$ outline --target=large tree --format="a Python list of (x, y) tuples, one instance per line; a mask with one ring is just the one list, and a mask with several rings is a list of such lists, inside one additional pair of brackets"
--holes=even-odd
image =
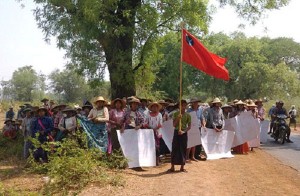
[(15, 99), (21, 101), (32, 101), (34, 97), (33, 96), (33, 92), (36, 90), (40, 89), (40, 83), (43, 83), (42, 85), (44, 86), (44, 80), (41, 80), (40, 77), (32, 67), (33, 66), (25, 66), (18, 68), (15, 72), (14, 70), (11, 82)]
[[(207, 0), (163, 0), (159, 1), (153, 0), (34, 0), (38, 5), (35, 11), (38, 26), (44, 30), (46, 37), (52, 36), (57, 36), (58, 40), (58, 46), (67, 50), (67, 55), (71, 60), (70, 65), (79, 72), (91, 78), (102, 78), (104, 73), (104, 69), (107, 65), (110, 75), (112, 93), (112, 98), (126, 96), (135, 95), (135, 71), (144, 65), (144, 59), (151, 47), (153, 40), (169, 31), (178, 31), (180, 22), (184, 21), (188, 27), (198, 31), (197, 32), (207, 32), (207, 25), (210, 20), (210, 14)], [(253, 22), (257, 21), (261, 15), (267, 9), (275, 9), (287, 4), (289, 0), (250, 0), (246, 1), (234, 0), (217, 0), (222, 5), (230, 5), (235, 7), (239, 15)]]

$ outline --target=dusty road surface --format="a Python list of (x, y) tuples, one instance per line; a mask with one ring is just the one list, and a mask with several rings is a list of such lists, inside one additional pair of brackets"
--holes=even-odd
[(135, 171), (127, 169), (124, 173), (125, 182), (123, 187), (112, 187), (98, 188), (97, 185), (90, 186), (83, 191), (80, 195), (171, 195), (220, 195), (224, 196), (229, 195), (293, 195), (300, 195), (300, 172), (290, 167), (285, 165), (278, 160), (274, 158), (269, 154), (259, 149), (255, 149), (255, 152), (252, 152), (247, 155), (237, 155), (231, 159), (226, 159), (210, 161), (205, 161), (193, 162), (186, 165), (187, 173), (176, 172), (168, 175), (165, 171), (169, 168), (169, 163), (156, 168), (145, 168), (146, 171)]
[(270, 138), (267, 143), (262, 146), (263, 151), (264, 150), (285, 164), (290, 166), (296, 169), (300, 172), (300, 132), (292, 132), (290, 139), (295, 143), (286, 143), (282, 145), (275, 142), (273, 138), (272, 139)]

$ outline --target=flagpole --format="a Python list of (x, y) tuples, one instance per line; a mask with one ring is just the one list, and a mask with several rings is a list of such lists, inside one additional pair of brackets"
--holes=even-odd
[[(182, 114), (182, 108), (181, 104), (182, 96), (182, 66), (183, 50), (183, 22), (181, 22), (181, 50), (180, 65), (179, 70), (180, 74), (179, 83), (179, 113), (181, 117)], [(181, 134), (182, 134), (182, 119), (180, 118), (179, 124), (179, 128), (178, 133)]]

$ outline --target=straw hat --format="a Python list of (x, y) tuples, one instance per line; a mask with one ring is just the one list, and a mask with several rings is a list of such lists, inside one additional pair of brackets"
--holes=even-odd
[(220, 108), (232, 108), (232, 106), (227, 104), (225, 104), (225, 105)]
[(7, 122), (12, 122), (12, 119), (7, 118), (4, 123), (5, 124), (7, 124)]
[(124, 100), (119, 98), (114, 99), (111, 103), (111, 105), (115, 107), (116, 102), (120, 102), (122, 106), (122, 108), (125, 108), (126, 106), (126, 104)]
[(159, 100), (158, 103), (162, 105), (168, 105), (169, 103), (163, 100)]
[(240, 100), (236, 99), (234, 101), (233, 99), (233, 104), (235, 104)]
[(62, 109), (62, 112), (76, 112), (76, 110), (70, 107), (66, 107), (63, 111)]
[(257, 105), (252, 101), (251, 101), (245, 106), (250, 107), (256, 107)]
[(245, 103), (240, 100), (234, 104), (237, 105), (246, 105), (246, 103)]
[(187, 100), (183, 99), (179, 102), (182, 104), (183, 103), (188, 104)]
[(157, 102), (152, 102), (154, 103), (149, 104), (148, 108), (151, 112), (153, 106), (156, 105), (158, 106), (158, 110), (161, 110), (162, 109), (162, 105)]
[(94, 104), (95, 104), (100, 101), (104, 102), (106, 105), (107, 101), (101, 96), (99, 96), (95, 99)]
[(43, 107), (39, 107), (37, 110), (38, 113), (40, 110), (44, 110), (47, 115), (48, 111), (47, 108)]
[(133, 97), (129, 100), (129, 104), (133, 103), (137, 103), (140, 104), (141, 103), (140, 100), (134, 97)]
[(26, 113), (27, 112), (32, 112), (32, 109), (31, 108), (27, 108), (22, 111), (24, 112)]
[(109, 101), (107, 102), (106, 102), (105, 106), (111, 106), (111, 102)]
[(42, 102), (49, 101), (49, 99), (45, 98), (44, 98), (40, 101)]
[(148, 99), (144, 98), (139, 98), (140, 102), (147, 102), (148, 104)]
[(82, 110), (82, 108), (77, 104), (75, 104), (74, 107), (75, 110)]
[(55, 106), (51, 109), (54, 110), (55, 110), (59, 108), (60, 107), (66, 107), (68, 105), (64, 104), (60, 104)]
[(219, 98), (215, 98), (211, 103), (213, 104), (217, 103), (221, 103), (220, 99)]
[(201, 100), (194, 98), (192, 98), (189, 103), (189, 104), (192, 103), (199, 102), (197, 103), (201, 102)]
[(82, 107), (83, 110), (86, 108), (92, 109), (94, 107), (92, 105), (88, 104), (84, 105)]
[(258, 99), (254, 102), (257, 103), (262, 102), (264, 101), (260, 98), (261, 99)]
[(175, 101), (173, 99), (169, 98), (165, 98), (164, 101), (167, 102), (171, 103), (175, 103)]

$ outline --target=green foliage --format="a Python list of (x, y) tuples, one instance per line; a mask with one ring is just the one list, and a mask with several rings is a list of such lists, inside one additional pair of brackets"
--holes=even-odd
[(4, 135), (2, 134), (0, 134), (0, 161), (7, 160), (21, 160), (23, 156), (23, 150), (24, 138), (20, 132), (17, 134), (17, 138), (12, 140), (2, 136)]
[(86, 81), (84, 77), (80, 75), (78, 75), (75, 71), (71, 70), (66, 70), (60, 71), (55, 69), (49, 76), (50, 81), (51, 81), (50, 85), (51, 89), (55, 95), (56, 99), (60, 102), (71, 103), (77, 102), (81, 102), (85, 99), (90, 99), (101, 94), (101, 95), (109, 99), (110, 95), (110, 86), (108, 82), (101, 82), (96, 85), (88, 85), (96, 81)]
[[(286, 43), (287, 51), (283, 48), (279, 50), (275, 40), (263, 38), (248, 38), (242, 33), (236, 32), (229, 36), (221, 33), (209, 35), (199, 38), (208, 49), (213, 52), (228, 59), (226, 66), (229, 71), (231, 80), (227, 82), (213, 78), (196, 69), (189, 65), (184, 64), (183, 69), (184, 71), (183, 76), (184, 96), (189, 97), (198, 97), (204, 100), (209, 97), (219, 96), (220, 97), (226, 97), (231, 100), (237, 98), (249, 98), (266, 97), (275, 99), (281, 97), (296, 96), (299, 91), (299, 72), (291, 71), (296, 69), (300, 53), (296, 52), (300, 44), (295, 42), (290, 43), (291, 39), (283, 39), (288, 41), (294, 50), (290, 49)], [(151, 56), (152, 70), (155, 74), (156, 79), (154, 83), (154, 89), (165, 92), (167, 97), (172, 97), (176, 99), (178, 95), (178, 84), (180, 40), (179, 34), (168, 33), (156, 42), (158, 54)], [(284, 56), (293, 61), (291, 64), (273, 64), (275, 59), (279, 56)]]
[(93, 182), (97, 182), (101, 184), (121, 185), (121, 178), (117, 174), (110, 171), (107, 169), (114, 169), (123, 168), (128, 164), (124, 157), (119, 154), (112, 155), (111, 157), (94, 148), (92, 149), (88, 148), (86, 135), (78, 132), (75, 136), (71, 136), (62, 142), (54, 142), (46, 143), (41, 145), (36, 139), (32, 139), (32, 141), (36, 147), (42, 146), (45, 150), (49, 152), (49, 163), (45, 164), (36, 163), (31, 156), (30, 164), (31, 162), (31, 170), (35, 172), (47, 174), (50, 180), (46, 186), (44, 192), (46, 194), (62, 193), (66, 194), (71, 191), (77, 193), (89, 183)]

